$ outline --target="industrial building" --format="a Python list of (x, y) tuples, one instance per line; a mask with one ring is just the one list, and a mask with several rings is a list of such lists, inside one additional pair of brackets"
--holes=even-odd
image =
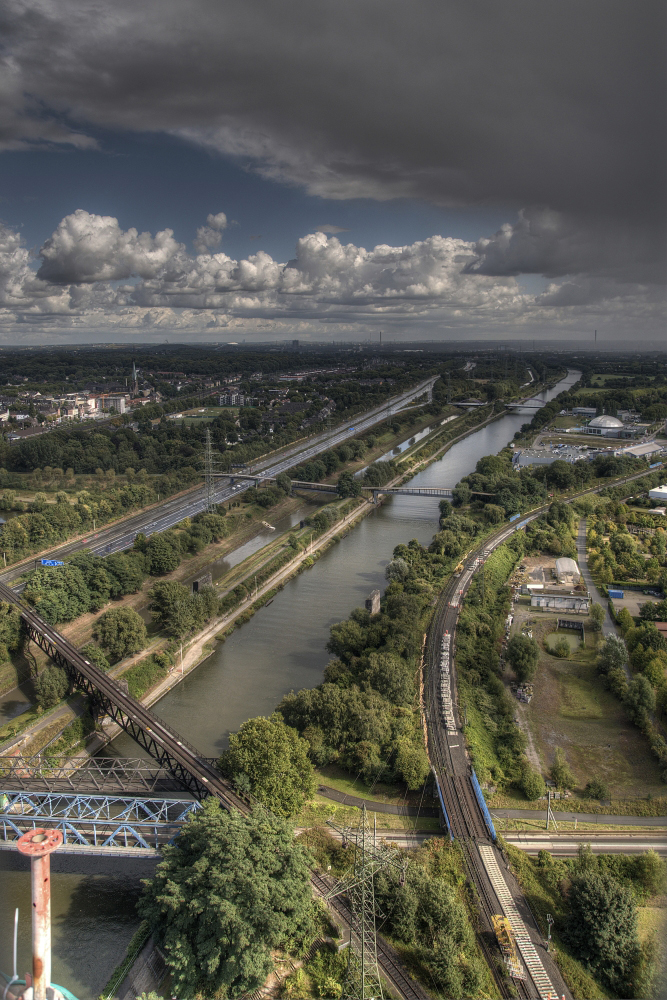
[(567, 557), (561, 557), (556, 559), (555, 564), (555, 574), (559, 584), (574, 586), (578, 585), (580, 581), (580, 571), (577, 563), (574, 559)]
[(662, 485), (652, 489), (650, 489), (648, 493), (649, 499), (658, 501), (663, 502), (667, 501), (667, 485)]
[(603, 414), (592, 419), (586, 426), (570, 429), (570, 433), (581, 433), (604, 437), (621, 438), (634, 438), (642, 436), (649, 429), (649, 425), (632, 425), (624, 424), (622, 420), (610, 415)]
[(531, 607), (547, 610), (556, 610), (560, 611), (565, 610), (576, 613), (587, 614), (589, 610), (591, 599), (589, 595), (548, 594), (544, 593), (542, 594), (533, 594), (531, 597)]

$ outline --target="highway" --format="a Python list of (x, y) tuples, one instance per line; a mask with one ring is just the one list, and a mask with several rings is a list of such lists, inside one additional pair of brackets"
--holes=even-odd
[[(48, 553), (50, 558), (60, 558), (84, 548), (98, 555), (104, 555), (124, 550), (132, 545), (138, 533), (148, 535), (168, 529), (187, 517), (191, 517), (205, 510), (208, 502), (206, 488), (198, 488), (180, 496), (174, 497), (87, 536), (55, 548)], [(248, 470), (259, 477), (274, 477), (296, 465), (307, 461), (322, 452), (360, 434), (391, 416), (410, 402), (431, 389), (438, 376), (433, 376), (354, 419), (344, 422), (343, 426), (317, 435), (258, 461)], [(235, 499), (253, 484), (253, 480), (242, 480), (235, 483), (227, 480), (215, 487), (213, 499), (216, 504), (225, 503)], [(24, 561), (0, 573), (0, 581), (8, 583), (30, 568), (30, 561)]]

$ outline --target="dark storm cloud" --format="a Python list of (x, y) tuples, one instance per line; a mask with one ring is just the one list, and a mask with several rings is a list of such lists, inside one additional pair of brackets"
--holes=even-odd
[[(551, 4), (525, 0), (428, 0), (409, 4), (384, 0), (292, 0), (286, 5), (247, 0), (131, 0), (11, 0), (5, 8), (2, 131), (7, 149), (39, 141), (85, 143), (87, 125), (168, 131), (246, 161), (261, 173), (327, 197), (420, 197), (441, 205), (500, 204), (512, 209), (539, 205), (558, 215), (565, 239), (535, 225), (529, 240), (520, 222), (514, 239), (495, 238), (479, 249), (478, 271), (499, 274), (536, 270), (559, 275), (584, 268), (622, 270), (629, 245), (641, 245), (653, 259), (660, 242), (664, 185), (664, 0), (562, 0)], [(73, 125), (69, 136), (62, 116)]]

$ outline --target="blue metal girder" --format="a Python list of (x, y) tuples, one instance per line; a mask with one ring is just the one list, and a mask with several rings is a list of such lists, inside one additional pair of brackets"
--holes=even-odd
[(57, 829), (62, 833), (64, 851), (69, 846), (93, 850), (137, 848), (155, 852), (174, 841), (189, 815), (200, 808), (200, 802), (180, 799), (142, 799), (134, 797), (84, 796), (45, 793), (3, 792), (0, 788), (0, 846), (10, 847), (26, 830), (40, 828)]

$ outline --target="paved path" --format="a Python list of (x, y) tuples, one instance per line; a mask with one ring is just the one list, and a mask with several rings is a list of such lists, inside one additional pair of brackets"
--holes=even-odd
[(590, 595), (601, 605), (605, 613), (605, 618), (602, 624), (602, 635), (617, 635), (616, 627), (609, 613), (607, 598), (599, 591), (592, 578), (588, 566), (586, 544), (586, 518), (580, 519), (577, 540), (577, 552), (580, 571)]
[(343, 804), (361, 808), (365, 804), (368, 811), (387, 814), (436, 818), (440, 815), (439, 809), (432, 807), (421, 807), (384, 803), (362, 798), (345, 793), (325, 785), (318, 785), (317, 792), (325, 797)]
[[(575, 822), (608, 825), (654, 827), (667, 827), (667, 816), (630, 816), (568, 812), (552, 812), (557, 822)], [(513, 809), (506, 809), (501, 808), (490, 810), (493, 817), (515, 819), (533, 819), (546, 822), (547, 810)]]

